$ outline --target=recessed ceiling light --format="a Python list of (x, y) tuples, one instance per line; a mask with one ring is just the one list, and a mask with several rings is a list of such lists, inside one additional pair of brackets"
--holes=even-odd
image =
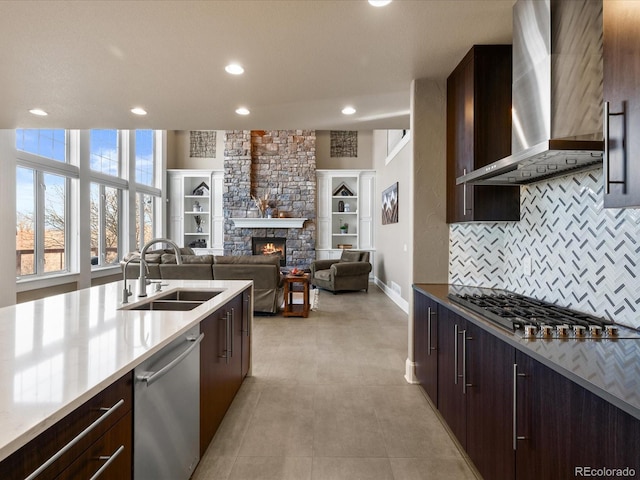
[(147, 114), (147, 111), (144, 109), (140, 107), (134, 107), (136, 108), (132, 108), (131, 111), (133, 114), (142, 116)]
[(241, 108), (236, 109), (235, 112), (240, 115), (249, 115), (250, 113), (250, 112), (247, 108), (243, 107), (239, 107)]
[(34, 115), (41, 116), (47, 116), (48, 114), (47, 112), (41, 109), (36, 108), (29, 110), (29, 112)]
[(238, 64), (230, 64), (225, 67), (225, 71), (230, 74), (235, 75), (240, 75), (244, 73), (244, 70), (242, 66)]
[(375, 7), (382, 7), (387, 5), (391, 3), (392, 0), (368, 0), (368, 3), (371, 5)]
[(355, 108), (351, 106), (348, 106), (342, 109), (342, 113), (345, 115), (351, 115), (357, 112)]

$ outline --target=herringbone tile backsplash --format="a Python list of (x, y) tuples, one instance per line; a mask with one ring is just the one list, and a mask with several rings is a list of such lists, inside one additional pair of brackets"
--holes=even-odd
[[(501, 288), (609, 318), (629, 326), (640, 327), (640, 209), (603, 209), (602, 169), (521, 187), (521, 222), (494, 223), (454, 224), (450, 226), (449, 255), (449, 283)], [(522, 260), (530, 256), (532, 265), (531, 275), (525, 275)]]

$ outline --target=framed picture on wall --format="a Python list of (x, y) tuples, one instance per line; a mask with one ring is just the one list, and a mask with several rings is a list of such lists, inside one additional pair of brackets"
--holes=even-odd
[(394, 223), (398, 223), (398, 182), (396, 182), (382, 192), (382, 224), (384, 225)]

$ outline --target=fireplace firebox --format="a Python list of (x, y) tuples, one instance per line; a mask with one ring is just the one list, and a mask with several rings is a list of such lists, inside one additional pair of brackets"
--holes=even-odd
[(255, 255), (277, 255), (280, 260), (280, 264), (282, 267), (286, 266), (286, 238), (282, 237), (252, 237), (252, 253)]

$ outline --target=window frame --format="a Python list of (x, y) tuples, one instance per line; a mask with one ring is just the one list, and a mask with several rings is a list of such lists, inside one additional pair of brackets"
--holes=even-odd
[[(66, 190), (64, 202), (65, 220), (65, 270), (45, 273), (38, 269), (41, 262), (37, 255), (44, 259), (44, 245), (38, 254), (34, 238), (34, 274), (16, 275), (17, 293), (78, 281), (78, 288), (91, 287), (92, 280), (120, 272), (119, 262), (100, 265), (91, 265), (91, 244), (90, 209), (87, 205), (90, 200), (92, 183), (117, 189), (119, 196), (118, 219), (118, 260), (128, 251), (143, 247), (135, 244), (136, 212), (136, 198), (144, 199), (144, 195), (151, 195), (153, 204), (152, 219), (153, 237), (161, 236), (164, 228), (164, 192), (166, 164), (166, 131), (153, 129), (153, 186), (136, 183), (136, 172), (135, 129), (129, 130), (118, 129), (118, 177), (91, 170), (91, 130), (75, 130), (65, 129), (66, 162), (50, 159), (17, 148), (15, 132), (13, 138), (16, 166), (31, 169), (35, 172), (34, 179), (45, 173), (66, 177)], [(44, 208), (37, 205), (38, 200), (34, 198), (34, 235), (44, 228)], [(148, 241), (144, 236), (144, 209), (140, 213), (142, 234), (141, 239)], [(18, 173), (14, 171), (14, 181)], [(34, 180), (38, 185), (43, 182)], [(104, 219), (104, 211), (100, 214)]]
[[(91, 186), (97, 185), (98, 191), (98, 264), (91, 264), (91, 270), (93, 271), (117, 266), (122, 257), (123, 243), (123, 236), (125, 235), (123, 221), (123, 200), (126, 192), (121, 188), (105, 183), (90, 181), (89, 189), (91, 198)], [(106, 239), (106, 191), (107, 187), (116, 190), (117, 194), (118, 212), (117, 216), (118, 226), (117, 253), (117, 258), (114, 263), (106, 263), (107, 250)]]
[[(16, 282), (68, 274), (71, 273), (70, 242), (73, 220), (70, 216), (72, 191), (75, 186), (73, 180), (79, 179), (79, 166), (70, 163), (70, 138), (69, 131), (66, 131), (66, 154), (67, 162), (62, 162), (44, 157), (16, 148), (16, 171), (13, 177), (17, 177), (17, 168), (26, 168), (34, 171), (34, 181), (33, 190), (35, 199), (34, 224), (34, 235), (35, 239), (34, 246), (34, 273), (26, 275), (16, 275)], [(45, 237), (44, 233), (45, 219), (45, 188), (44, 174), (51, 174), (65, 178), (65, 190), (64, 207), (65, 223), (64, 234), (65, 238), (64, 257), (64, 269), (51, 272), (45, 272)]]

